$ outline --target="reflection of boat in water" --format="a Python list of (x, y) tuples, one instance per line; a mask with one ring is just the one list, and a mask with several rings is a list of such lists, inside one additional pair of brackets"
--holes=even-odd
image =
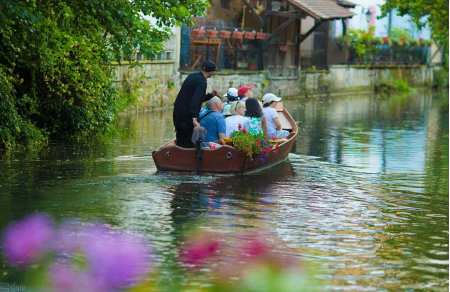
[(162, 146), (151, 154), (159, 171), (178, 171), (193, 172), (198, 171), (202, 173), (246, 174), (256, 172), (273, 166), (285, 160), (294, 145), (298, 132), (298, 127), (295, 121), (286, 109), (278, 109), (278, 115), (282, 123), (282, 127), (290, 132), (289, 136), (274, 147), (271, 151), (260, 157), (250, 158), (230, 145), (225, 145), (215, 150), (202, 150), (202, 161), (198, 164), (195, 148), (183, 148), (176, 145), (174, 140)]

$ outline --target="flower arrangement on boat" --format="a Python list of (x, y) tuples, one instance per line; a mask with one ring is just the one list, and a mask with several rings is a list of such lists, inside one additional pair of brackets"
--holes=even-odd
[(233, 145), (236, 149), (245, 153), (248, 157), (252, 158), (262, 153), (266, 154), (271, 151), (272, 147), (266, 143), (264, 138), (264, 134), (253, 134), (249, 133), (246, 129), (240, 126), (238, 131), (232, 132), (231, 138)]

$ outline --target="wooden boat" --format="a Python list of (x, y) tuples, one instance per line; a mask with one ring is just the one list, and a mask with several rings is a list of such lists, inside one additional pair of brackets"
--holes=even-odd
[(251, 158), (230, 145), (224, 145), (218, 149), (214, 150), (206, 149), (202, 150), (202, 160), (198, 162), (195, 148), (183, 148), (176, 145), (174, 140), (162, 146), (157, 150), (152, 153), (153, 158), (157, 168), (160, 171), (171, 171), (198, 172), (202, 174), (209, 173), (236, 174), (247, 174), (257, 172), (275, 165), (287, 159), (288, 155), (293, 147), (298, 133), (298, 128), (297, 124), (287, 110), (281, 107), (277, 111), (283, 127), (290, 132), (289, 136), (276, 145), (272, 150), (262, 157)]

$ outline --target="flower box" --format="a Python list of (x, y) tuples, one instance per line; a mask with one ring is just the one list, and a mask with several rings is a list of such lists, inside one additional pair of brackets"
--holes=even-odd
[(207, 34), (208, 38), (216, 38), (218, 34), (218, 31), (215, 29), (210, 29), (212, 30), (207, 30)]
[(229, 39), (231, 36), (231, 31), (222, 30), (221, 32), (220, 30), (220, 37), (224, 39)]
[(203, 28), (195, 28), (197, 29), (193, 29), (191, 35), (194, 38), (200, 38), (204, 37), (206, 32), (205, 31)]
[(245, 36), (244, 34), (245, 39), (250, 40), (254, 40), (256, 36), (256, 33), (254, 32), (245, 32)]
[(259, 40), (266, 40), (268, 38), (268, 34), (263, 32), (257, 32), (256, 35), (256, 39)]
[(243, 34), (244, 36), (243, 32), (242, 32), (235, 30), (232, 35), (232, 38), (238, 40), (243, 40)]

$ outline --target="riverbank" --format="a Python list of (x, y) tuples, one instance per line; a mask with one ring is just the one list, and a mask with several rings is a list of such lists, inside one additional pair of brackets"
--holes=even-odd
[[(441, 68), (422, 65), (335, 65), (325, 70), (307, 68), (298, 72), (293, 72), (288, 76), (280, 76), (272, 71), (218, 71), (208, 82), (209, 91), (213, 88), (223, 93), (230, 87), (237, 87), (243, 84), (251, 83), (256, 85), (254, 92), (256, 96), (260, 96), (265, 92), (273, 92), (283, 97), (301, 96), (306, 98), (320, 96), (337, 96), (349, 94), (373, 92), (378, 85), (388, 81), (401, 80), (412, 87), (432, 87), (436, 73)], [(178, 72), (174, 61), (142, 61), (138, 67), (131, 64), (114, 64), (116, 75), (116, 84), (128, 94), (130, 99), (135, 101), (133, 106), (127, 110), (153, 111), (168, 108), (172, 105), (182, 82), (190, 72), (184, 71)]]

